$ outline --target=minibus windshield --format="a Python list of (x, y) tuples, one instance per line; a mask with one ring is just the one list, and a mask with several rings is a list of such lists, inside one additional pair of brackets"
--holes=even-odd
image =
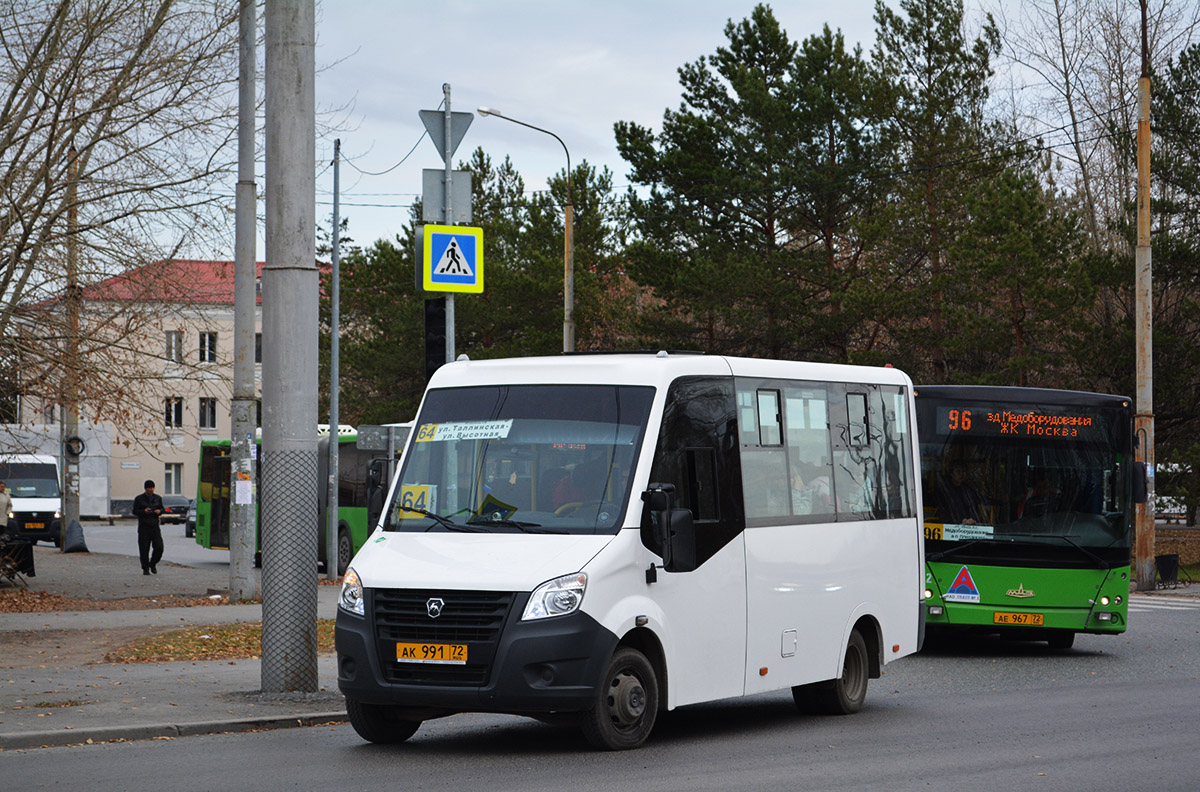
[(618, 530), (630, 499), (631, 474), (644, 438), (654, 392), (653, 387), (601, 385), (502, 385), (430, 390), (426, 397), (384, 525), (385, 531), (598, 534)]

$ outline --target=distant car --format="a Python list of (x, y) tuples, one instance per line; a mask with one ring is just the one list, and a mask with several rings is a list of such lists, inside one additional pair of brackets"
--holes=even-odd
[(164, 495), (162, 498), (165, 510), (160, 519), (160, 523), (187, 524), (191, 506), (191, 500), (183, 496), (175, 495)]

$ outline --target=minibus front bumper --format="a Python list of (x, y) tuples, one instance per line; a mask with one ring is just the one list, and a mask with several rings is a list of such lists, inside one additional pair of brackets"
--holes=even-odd
[[(364, 591), (365, 617), (339, 610), (335, 630), (339, 690), (346, 696), (364, 702), (405, 707), (430, 717), (457, 712), (551, 713), (584, 711), (593, 708), (608, 662), (616, 647), (618, 638), (585, 613), (578, 611), (568, 615), (527, 621), (520, 620), (530, 593), (511, 594), (510, 604), (490, 638), (478, 640), (429, 638), (429, 631), (413, 638), (385, 625), (387, 619), (377, 614), (375, 591)], [(400, 661), (400, 645), (423, 647), (427, 644), (456, 644), (465, 648), (466, 663)], [(447, 592), (447, 601), (456, 593)]]

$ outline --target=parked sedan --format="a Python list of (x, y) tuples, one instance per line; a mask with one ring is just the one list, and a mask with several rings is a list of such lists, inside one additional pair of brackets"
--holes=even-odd
[(165, 509), (159, 520), (162, 523), (186, 524), (191, 506), (191, 500), (183, 496), (177, 495), (164, 495), (162, 498)]

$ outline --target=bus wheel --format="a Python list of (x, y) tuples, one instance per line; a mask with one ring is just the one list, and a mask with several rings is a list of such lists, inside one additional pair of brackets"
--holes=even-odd
[(823, 682), (792, 687), (794, 703), (803, 712), (832, 715), (844, 715), (856, 713), (861, 709), (865, 700), (869, 676), (869, 665), (865, 643), (858, 631), (853, 630), (850, 637), (840, 678)]
[(1075, 631), (1064, 630), (1050, 633), (1047, 639), (1048, 647), (1054, 651), (1065, 651), (1071, 648), (1075, 642)]
[(400, 718), (398, 707), (366, 703), (347, 697), (346, 701), (347, 713), (352, 726), (359, 736), (370, 742), (384, 744), (400, 743), (409, 739), (420, 727), (422, 721)]
[(343, 528), (338, 531), (337, 552), (337, 575), (340, 577), (344, 575), (350, 563), (353, 553), (353, 542), (350, 534), (347, 529)]
[(610, 662), (594, 708), (582, 715), (581, 726), (584, 736), (593, 747), (605, 750), (622, 750), (636, 748), (643, 744), (652, 730), (657, 715), (659, 694), (657, 680), (653, 667), (643, 654), (629, 647), (622, 647), (615, 652)]

